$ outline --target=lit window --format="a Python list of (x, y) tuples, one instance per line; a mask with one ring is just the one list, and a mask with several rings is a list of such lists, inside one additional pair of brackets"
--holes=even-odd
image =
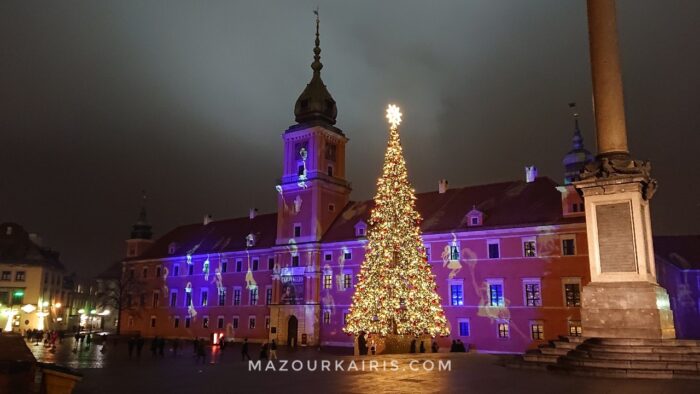
[(332, 287), (332, 275), (328, 274), (327, 274), (323, 276), (324, 282), (324, 288), (327, 289), (331, 289)]
[(460, 258), (459, 247), (456, 245), (451, 245), (450, 248), (450, 260), (459, 260)]
[(531, 339), (536, 340), (543, 340), (544, 338), (544, 326), (542, 322), (540, 321), (530, 322), (530, 327)]
[(11, 279), (11, 271), (2, 271), (2, 275), (0, 279), (0, 280), (5, 281), (10, 281)]
[(15, 281), (24, 281), (26, 280), (26, 276), (25, 271), (16, 271), (15, 276)]
[(249, 329), (255, 329), (256, 325), (256, 318), (257, 317), (251, 316), (249, 318)]
[(352, 287), (352, 275), (347, 273), (343, 276), (344, 281), (343, 284), (343, 288), (348, 289)]
[(219, 306), (223, 306), (225, 305), (226, 295), (226, 288), (224, 287), (222, 287), (218, 289), (218, 304)]
[(509, 337), (509, 323), (507, 322), (499, 322), (498, 325), (498, 338), (503, 339), (508, 339)]
[(466, 337), (470, 336), (470, 331), (469, 320), (467, 319), (458, 319), (458, 326), (459, 336)]
[(331, 316), (331, 314), (329, 310), (324, 310), (323, 315), (323, 323), (326, 324), (330, 324)]
[(580, 284), (576, 283), (568, 283), (564, 285), (566, 304), (567, 307), (581, 307), (580, 292)]
[(524, 281), (525, 301), (525, 306), (541, 306), (542, 304), (541, 300), (540, 281)]
[(581, 323), (580, 321), (569, 321), (568, 323), (569, 331), (569, 335), (578, 337), (581, 336), (582, 332)]
[(523, 252), (525, 257), (536, 257), (536, 244), (535, 240), (524, 240), (523, 243)]
[(489, 301), (489, 306), (500, 307), (504, 306), (503, 289), (503, 283), (498, 283), (491, 282), (488, 283)]
[(206, 329), (207, 328), (209, 328), (209, 318), (208, 316), (204, 316), (202, 320), (202, 327)]
[(234, 293), (233, 304), (235, 306), (237, 306), (241, 304), (241, 289), (234, 289)]
[(450, 288), (451, 305), (454, 305), (459, 306), (463, 305), (463, 285), (461, 284), (452, 284), (451, 283)]
[(265, 316), (265, 328), (268, 329), (270, 328), (270, 316)]
[(267, 288), (266, 291), (266, 305), (268, 305), (272, 304), (272, 297), (273, 293), (272, 292), (272, 288)]
[(202, 290), (201, 295), (201, 306), (207, 306), (208, 304), (208, 290)]
[(258, 301), (258, 289), (256, 288), (252, 288), (254, 289), (250, 289), (249, 296), (250, 305), (256, 305)]

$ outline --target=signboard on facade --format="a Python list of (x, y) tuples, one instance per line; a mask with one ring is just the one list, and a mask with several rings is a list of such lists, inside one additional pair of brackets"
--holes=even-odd
[(281, 275), (281, 281), (282, 287), (281, 289), (280, 304), (295, 305), (304, 304), (304, 275)]

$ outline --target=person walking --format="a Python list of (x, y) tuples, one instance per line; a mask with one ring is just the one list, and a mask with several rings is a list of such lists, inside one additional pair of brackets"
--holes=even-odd
[(278, 358), (276, 353), (277, 347), (275, 339), (274, 338), (270, 344), (269, 351), (269, 356), (270, 360), (274, 359), (277, 360)]
[(137, 357), (138, 358), (140, 359), (141, 354), (143, 346), (144, 346), (144, 341), (143, 337), (138, 337), (136, 341), (136, 345)]
[(426, 349), (424, 343), (424, 342), (425, 341), (421, 340), (419, 349), (420, 353), (425, 353)]
[(131, 360), (134, 349), (134, 348), (136, 344), (136, 341), (134, 337), (130, 337), (128, 340), (128, 352), (129, 360), (130, 358)]
[(242, 345), (241, 355), (242, 353), (242, 361), (245, 361), (246, 357), (249, 360), (251, 360), (251, 358), (249, 354), (248, 353), (248, 346), (249, 348), (248, 340), (246, 337)]
[(268, 358), (268, 343), (263, 343), (261, 347), (259, 356), (259, 360), (267, 360)]
[(86, 348), (89, 349), (92, 341), (92, 335), (89, 333), (88, 333), (85, 340), (86, 344)]
[(203, 340), (198, 340), (197, 342), (196, 363), (197, 361), (198, 363), (201, 358), (202, 365), (206, 363), (206, 355), (205, 348)]
[(439, 349), (439, 344), (438, 346), (437, 341), (433, 341), (432, 344), (431, 348), (433, 353), (438, 353)]

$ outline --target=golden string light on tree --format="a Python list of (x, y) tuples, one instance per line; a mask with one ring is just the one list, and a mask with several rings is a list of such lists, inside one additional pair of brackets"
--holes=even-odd
[(366, 251), (344, 330), (347, 333), (358, 335), (362, 332), (383, 335), (417, 335), (428, 334), (432, 336), (449, 335), (449, 328), (421, 237), (419, 225), (421, 218), (415, 207), (415, 192), (409, 183), (398, 130), (402, 115), (398, 106), (388, 105), (386, 117), (390, 125), (390, 133), (381, 176), (377, 182), (377, 192), (374, 199), (375, 206), (371, 214), (367, 238)]

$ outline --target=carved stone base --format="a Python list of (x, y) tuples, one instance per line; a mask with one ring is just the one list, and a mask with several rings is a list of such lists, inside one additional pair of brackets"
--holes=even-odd
[(581, 311), (583, 335), (587, 337), (614, 338), (675, 339), (675, 332), (668, 294), (665, 289), (655, 284), (646, 282), (591, 282), (582, 289), (582, 307)]

